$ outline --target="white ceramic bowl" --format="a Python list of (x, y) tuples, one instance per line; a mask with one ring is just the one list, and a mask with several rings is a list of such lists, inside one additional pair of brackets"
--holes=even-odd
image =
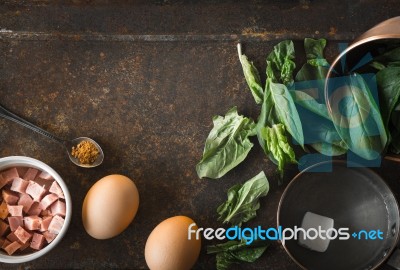
[(69, 224), (71, 220), (71, 213), (72, 207), (70, 194), (66, 185), (58, 173), (49, 166), (42, 162), (33, 158), (26, 157), (22, 156), (9, 156), (11, 157), (0, 158), (0, 172), (8, 168), (20, 166), (29, 167), (35, 168), (46, 172), (50, 174), (58, 183), (62, 189), (64, 194), (66, 206), (66, 214), (64, 224), (60, 232), (51, 243), (46, 246), (42, 249), (25, 255), (9, 255), (3, 250), (0, 251), (0, 262), (9, 263), (21, 263), (33, 260), (38, 258), (42, 256), (48, 252), (56, 246), (61, 240), (65, 234), (68, 228)]

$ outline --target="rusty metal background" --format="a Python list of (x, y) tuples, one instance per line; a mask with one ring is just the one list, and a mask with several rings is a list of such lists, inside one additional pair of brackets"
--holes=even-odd
[[(216, 114), (223, 114), (232, 106), (237, 105), (239, 112), (256, 118), (259, 110), (245, 84), (235, 47), (238, 40), (243, 41), (245, 53), (261, 68), (265, 69), (265, 56), (278, 41), (289, 38), (295, 39), (299, 62), (303, 59), (301, 43), (304, 37), (327, 38), (329, 43), (327, 51), (330, 60), (338, 54), (337, 43), (351, 40), (380, 21), (399, 15), (400, 5), (398, 0), (312, 1), (303, 0), (267, 1), (120, 1), (39, 1), (1, 1), (0, 10), (0, 103), (20, 115), (48, 130), (66, 138), (85, 136), (92, 137), (102, 145), (105, 153), (105, 161), (101, 167), (89, 170), (74, 166), (59, 146), (45, 138), (6, 120), (0, 119), (0, 157), (12, 155), (25, 155), (44, 161), (55, 169), (66, 181), (73, 197), (73, 218), (68, 233), (60, 244), (49, 254), (35, 261), (19, 265), (0, 264), (0, 269), (145, 269), (144, 246), (148, 235), (159, 222), (173, 215), (189, 215), (202, 227), (219, 227), (215, 208), (226, 199), (226, 190), (232, 185), (247, 180), (263, 169), (271, 182), (271, 193), (262, 201), (258, 216), (251, 224), (275, 226), (277, 205), (284, 187), (297, 172), (296, 166), (289, 168), (282, 186), (277, 185), (278, 177), (273, 164), (265, 158), (257, 143), (245, 162), (220, 180), (198, 180), (194, 166), (201, 157), (204, 141), (212, 125), (211, 117)], [(140, 193), (140, 209), (134, 221), (119, 237), (103, 241), (92, 239), (84, 230), (81, 220), (81, 207), (85, 194), (94, 182), (104, 176), (113, 173), (125, 174), (135, 180)], [(233, 269), (263, 269), (286, 270), (298, 269), (278, 243), (273, 243), (257, 263), (234, 266)], [(379, 171), (385, 178), (398, 196), (400, 192), (398, 167), (387, 160)], [(203, 241), (202, 253), (194, 269), (215, 269), (215, 256), (206, 255), (205, 246), (216, 242)]]

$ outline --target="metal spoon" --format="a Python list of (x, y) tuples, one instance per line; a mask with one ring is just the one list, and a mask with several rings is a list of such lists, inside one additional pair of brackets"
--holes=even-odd
[[(70, 159), (75, 165), (86, 168), (92, 168), (98, 166), (102, 163), (104, 158), (104, 154), (99, 144), (92, 139), (87, 137), (79, 137), (69, 141), (61, 139), (47, 131), (42, 129), (13, 113), (8, 110), (0, 105), (0, 116), (4, 118), (15, 122), (34, 131), (43, 135), (64, 146), (64, 147), (67, 152)], [(73, 146), (77, 146), (81, 141), (89, 141), (95, 145), (99, 152), (97, 159), (93, 163), (89, 164), (81, 164), (78, 159), (71, 155), (71, 151)]]

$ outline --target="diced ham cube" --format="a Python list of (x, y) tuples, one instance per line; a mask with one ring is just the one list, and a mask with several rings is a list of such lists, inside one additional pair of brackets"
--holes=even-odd
[(27, 213), (30, 209), (34, 202), (30, 196), (31, 195), (25, 194), (21, 194), (18, 203), (18, 205), (22, 205), (23, 207), (23, 212)]
[(34, 181), (35, 182), (39, 185), (46, 189), (46, 191), (48, 191), (52, 183), (52, 181), (42, 179), (37, 177)]
[(32, 236), (32, 235), (23, 228), (21, 226), (17, 228), (18, 229), (14, 231), (15, 236), (18, 238), (21, 243), (25, 244)]
[(64, 199), (64, 195), (62, 190), (58, 183), (55, 181), (54, 180), (49, 190), (49, 192), (56, 194), (58, 197)]
[(39, 215), (41, 212), (42, 211), (40, 203), (36, 202), (34, 202), (28, 212), (29, 215)]
[(41, 200), (40, 204), (41, 202), (41, 207), (44, 211), (45, 210), (52, 204), (56, 201), (58, 200), (58, 196), (55, 194), (52, 193), (47, 195)]
[(47, 242), (48, 243), (50, 243), (54, 240), (57, 235), (48, 231), (44, 231), (46, 232), (43, 232), (43, 236), (44, 236)]
[(0, 188), (3, 188), (7, 183), (8, 185), (8, 182), (2, 175), (1, 173), (0, 175)]
[(51, 216), (51, 212), (48, 208), (48, 210), (42, 210), (40, 214), (40, 215), (44, 217), (47, 216)]
[(7, 239), (4, 239), (4, 241), (1, 247), (2, 249), (6, 249), (4, 248), (6, 247), (10, 244), (12, 243)]
[(22, 213), (23, 207), (22, 205), (8, 205), (7, 207), (8, 211), (11, 216), (21, 216), (22, 218)]
[(27, 181), (31, 181), (35, 180), (36, 176), (37, 175), (39, 171), (37, 169), (33, 168), (29, 168), (25, 174), (24, 173), (23, 179)]
[(50, 206), (50, 209), (53, 216), (57, 215), (64, 216), (66, 215), (66, 207), (65, 203), (59, 200), (55, 202)]
[(2, 236), (8, 231), (9, 225), (5, 222), (2, 220), (0, 220), (0, 236)]
[(29, 183), (29, 182), (24, 180), (24, 179), (17, 177), (13, 179), (12, 185), (10, 189), (13, 191), (15, 191), (21, 193), (25, 193), (27, 187)]
[(12, 232), (7, 235), (7, 239), (11, 242), (18, 241), (19, 240), (16, 235)]
[(44, 194), (46, 193), (46, 189), (42, 186), (33, 181), (29, 181), (29, 183), (26, 189), (26, 193), (30, 195), (33, 199), (35, 201), (39, 202)]
[(16, 230), (19, 226), (23, 227), (23, 217), (21, 216), (10, 216), (12, 217), (8, 217), (8, 223), (12, 232)]
[(6, 171), (2, 172), (2, 175), (4, 179), (7, 183), (9, 183), (15, 178), (19, 177), (19, 176), (18, 172), (16, 168), (11, 168)]
[(7, 255), (11, 255), (16, 251), (21, 248), (21, 244), (19, 243), (17, 242), (19, 241), (15, 241), (5, 247), (4, 250), (9, 254)]
[(21, 245), (20, 250), (22, 251), (29, 247), (30, 245), (30, 241), (25, 242), (27, 243)]
[(19, 198), (18, 193), (16, 193), (12, 191), (3, 189), (2, 191), (2, 195), (3, 199), (7, 204), (11, 205), (15, 205), (17, 202)]
[(59, 215), (55, 215), (52, 219), (49, 225), (48, 230), (50, 233), (59, 234), (60, 231), (64, 223), (64, 219), (60, 216)]
[(47, 217), (43, 217), (42, 219), (40, 231), (42, 232), (47, 231), (50, 223), (53, 217), (51, 216), (45, 216)]
[(40, 178), (46, 180), (53, 180), (54, 178), (48, 173), (44, 171), (43, 171), (37, 176)]
[(39, 250), (42, 248), (45, 242), (45, 238), (42, 234), (34, 233), (32, 239), (30, 246), (32, 249)]
[(24, 220), (24, 224), (26, 229), (31, 230), (39, 230), (41, 227), (42, 218), (41, 218), (37, 216), (27, 216), (22, 220)]
[(17, 171), (19, 175), (19, 177), (22, 177), (27, 172), (28, 168), (26, 167), (16, 167)]
[(4, 220), (8, 215), (9, 214), (8, 211), (7, 205), (4, 200), (0, 205), (0, 218)]

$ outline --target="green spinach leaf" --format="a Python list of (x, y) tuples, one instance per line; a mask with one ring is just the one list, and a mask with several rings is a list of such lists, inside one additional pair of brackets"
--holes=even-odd
[(298, 108), (299, 114), (303, 125), (304, 135), (307, 139), (306, 143), (308, 144), (320, 153), (329, 156), (336, 156), (341, 155), (347, 152), (348, 148), (338, 133), (328, 113), (325, 103), (323, 104), (318, 102), (312, 97), (302, 91), (295, 90), (290, 92), (294, 97), (295, 102), (299, 105)]
[(257, 104), (261, 103), (263, 99), (263, 90), (259, 73), (258, 71), (251, 61), (249, 61), (246, 55), (242, 54), (241, 49), (241, 45), (239, 42), (238, 47), (238, 52), (240, 61), (246, 81)]
[[(295, 57), (295, 52), (293, 42), (288, 39), (277, 44), (267, 58), (267, 67), (266, 72), (267, 78), (264, 93), (264, 104), (269, 107), (266, 111), (268, 115), (260, 116), (261, 119), (266, 118), (266, 121), (269, 126), (276, 123), (276, 119), (278, 119), (280, 123), (284, 124), (286, 129), (299, 144), (303, 147), (304, 145), (304, 139), (302, 127), (296, 107), (287, 87), (293, 84), (293, 72), (295, 68), (295, 64), (293, 60)], [(269, 122), (267, 117), (272, 118)], [(268, 126), (264, 124), (261, 128)]]
[(374, 58), (374, 61), (369, 65), (378, 70), (376, 76), (379, 92), (380, 105), (383, 119), (388, 136), (389, 145), (388, 150), (396, 154), (400, 154), (400, 133), (398, 124), (400, 124), (398, 111), (398, 107), (400, 96), (400, 48), (399, 44), (388, 44), (387, 48), (383, 49), (383, 52)]
[(295, 52), (293, 42), (290, 40), (286, 40), (279, 43), (274, 47), (272, 52), (268, 55), (267, 60), (267, 71), (266, 69), (267, 77), (270, 78), (273, 82), (277, 83), (281, 82), (285, 85), (291, 85), (293, 82), (293, 72), (296, 66), (294, 60), (295, 56)]
[(295, 90), (291, 91), (292, 96), (296, 104), (300, 106), (299, 110), (303, 127), (305, 131), (306, 142), (317, 151), (322, 154), (330, 156), (334, 156), (341, 155), (347, 152), (348, 148), (337, 132), (326, 107), (323, 90), (324, 83), (329, 69), (329, 64), (324, 57), (324, 51), (326, 44), (326, 39), (320, 39), (317, 40), (306, 38), (304, 44), (307, 60), (296, 75), (296, 82), (302, 82), (302, 88), (316, 90), (318, 100), (303, 91)]
[(197, 174), (201, 178), (206, 177), (215, 179), (221, 177), (236, 166), (243, 161), (251, 149), (254, 144), (250, 142), (249, 137), (255, 135), (255, 123), (249, 118), (238, 115), (236, 107), (231, 108), (224, 117), (220, 116), (215, 116), (213, 119), (214, 126), (207, 138), (202, 158), (196, 167)]
[[(262, 147), (265, 153), (272, 162), (278, 165), (278, 171), (282, 179), (283, 175), (283, 170), (287, 163), (295, 163), (295, 157), (293, 149), (288, 141), (287, 134), (283, 124), (279, 124), (279, 121), (275, 115), (274, 106), (271, 96), (265, 96), (264, 99), (261, 111), (256, 127), (257, 136), (260, 144)], [(271, 130), (270, 126), (275, 126), (279, 125), (282, 129), (279, 135), (279, 140), (282, 140), (277, 142), (278, 136), (277, 132), (268, 132)]]
[(307, 61), (302, 67), (299, 71), (296, 76), (296, 81), (305, 81), (310, 80), (325, 79), (327, 75), (329, 68), (329, 64), (324, 57), (323, 52), (326, 45), (326, 40), (324, 39), (315, 40), (307, 37), (304, 41), (304, 46), (306, 53)]
[(233, 225), (241, 226), (242, 223), (248, 221), (256, 216), (256, 211), (260, 208), (259, 198), (266, 196), (269, 190), (269, 183), (263, 171), (254, 177), (243, 184), (238, 184), (232, 187), (228, 191), (228, 198), (226, 202), (222, 204), (217, 208), (217, 212), (219, 215), (219, 220), (223, 220), (223, 223), (229, 223)]
[(399, 154), (400, 154), (400, 110), (398, 110), (400, 102), (399, 104), (397, 104), (395, 109), (392, 113), (391, 116), (391, 120), (389, 124), (389, 127), (391, 138), (389, 149), (392, 153)]
[(321, 116), (303, 108), (299, 108), (300, 113), (303, 124), (304, 125), (305, 135), (307, 137), (309, 145), (317, 151), (322, 154), (329, 156), (336, 156), (341, 155), (347, 152), (348, 148), (338, 133), (335, 127), (330, 119), (329, 120), (321, 117)]
[(379, 71), (384, 69), (387, 67), (400, 67), (400, 46), (393, 43), (393, 44), (389, 45), (388, 48), (383, 49), (383, 51), (373, 58), (373, 60), (369, 65)]
[(241, 242), (237, 241), (229, 241), (225, 243), (207, 247), (207, 254), (216, 254), (217, 266), (217, 270), (225, 270), (229, 268), (233, 264), (238, 264), (244, 262), (250, 263), (255, 261), (262, 256), (262, 255), (269, 246), (269, 241), (255, 241), (248, 246), (243, 238)]
[(304, 136), (302, 126), (298, 112), (292, 97), (286, 85), (278, 83), (274, 83), (269, 77), (266, 83), (266, 87), (265, 91), (271, 92), (271, 97), (273, 101), (275, 112), (280, 122), (280, 123), (284, 124), (287, 130), (297, 142), (303, 147), (304, 145)]
[(264, 127), (261, 131), (262, 138), (264, 139), (266, 146), (268, 152), (271, 153), (274, 158), (278, 164), (278, 169), (282, 178), (284, 170), (286, 164), (291, 163), (296, 163), (295, 154), (292, 148), (289, 144), (286, 135), (285, 128), (283, 124), (275, 124), (270, 127)]
[(332, 119), (336, 129), (341, 137), (349, 148), (357, 155), (365, 159), (370, 160), (378, 158), (385, 148), (388, 139), (384, 124), (377, 104), (369, 89), (368, 85), (362, 76), (356, 73), (347, 77), (346, 84), (340, 87), (340, 95), (331, 95), (331, 104), (334, 104)]
[(387, 127), (389, 123), (390, 117), (395, 107), (399, 100), (400, 94), (400, 67), (388, 67), (379, 71), (376, 75), (376, 80), (378, 85), (381, 109), (382, 113), (382, 117), (386, 127)]
[(375, 61), (374, 61), (370, 63), (370, 66), (378, 70), (382, 70), (383, 69), (387, 67), (383, 64), (379, 62)]
[(328, 143), (324, 142), (316, 143), (311, 144), (311, 145), (315, 150), (324, 155), (329, 156), (339, 156), (344, 154), (348, 151), (348, 147), (345, 145), (343, 141), (337, 141), (339, 142)]
[(312, 112), (330, 121), (331, 121), (326, 105), (327, 104), (317, 102), (315, 98), (304, 92), (299, 90), (291, 90), (290, 93), (295, 103)]
[(391, 63), (396, 62), (400, 62), (400, 47), (395, 47), (395, 48), (388, 50), (387, 49), (384, 53), (380, 54), (373, 59), (375, 63), (376, 62), (379, 63), (384, 66), (388, 66)]

